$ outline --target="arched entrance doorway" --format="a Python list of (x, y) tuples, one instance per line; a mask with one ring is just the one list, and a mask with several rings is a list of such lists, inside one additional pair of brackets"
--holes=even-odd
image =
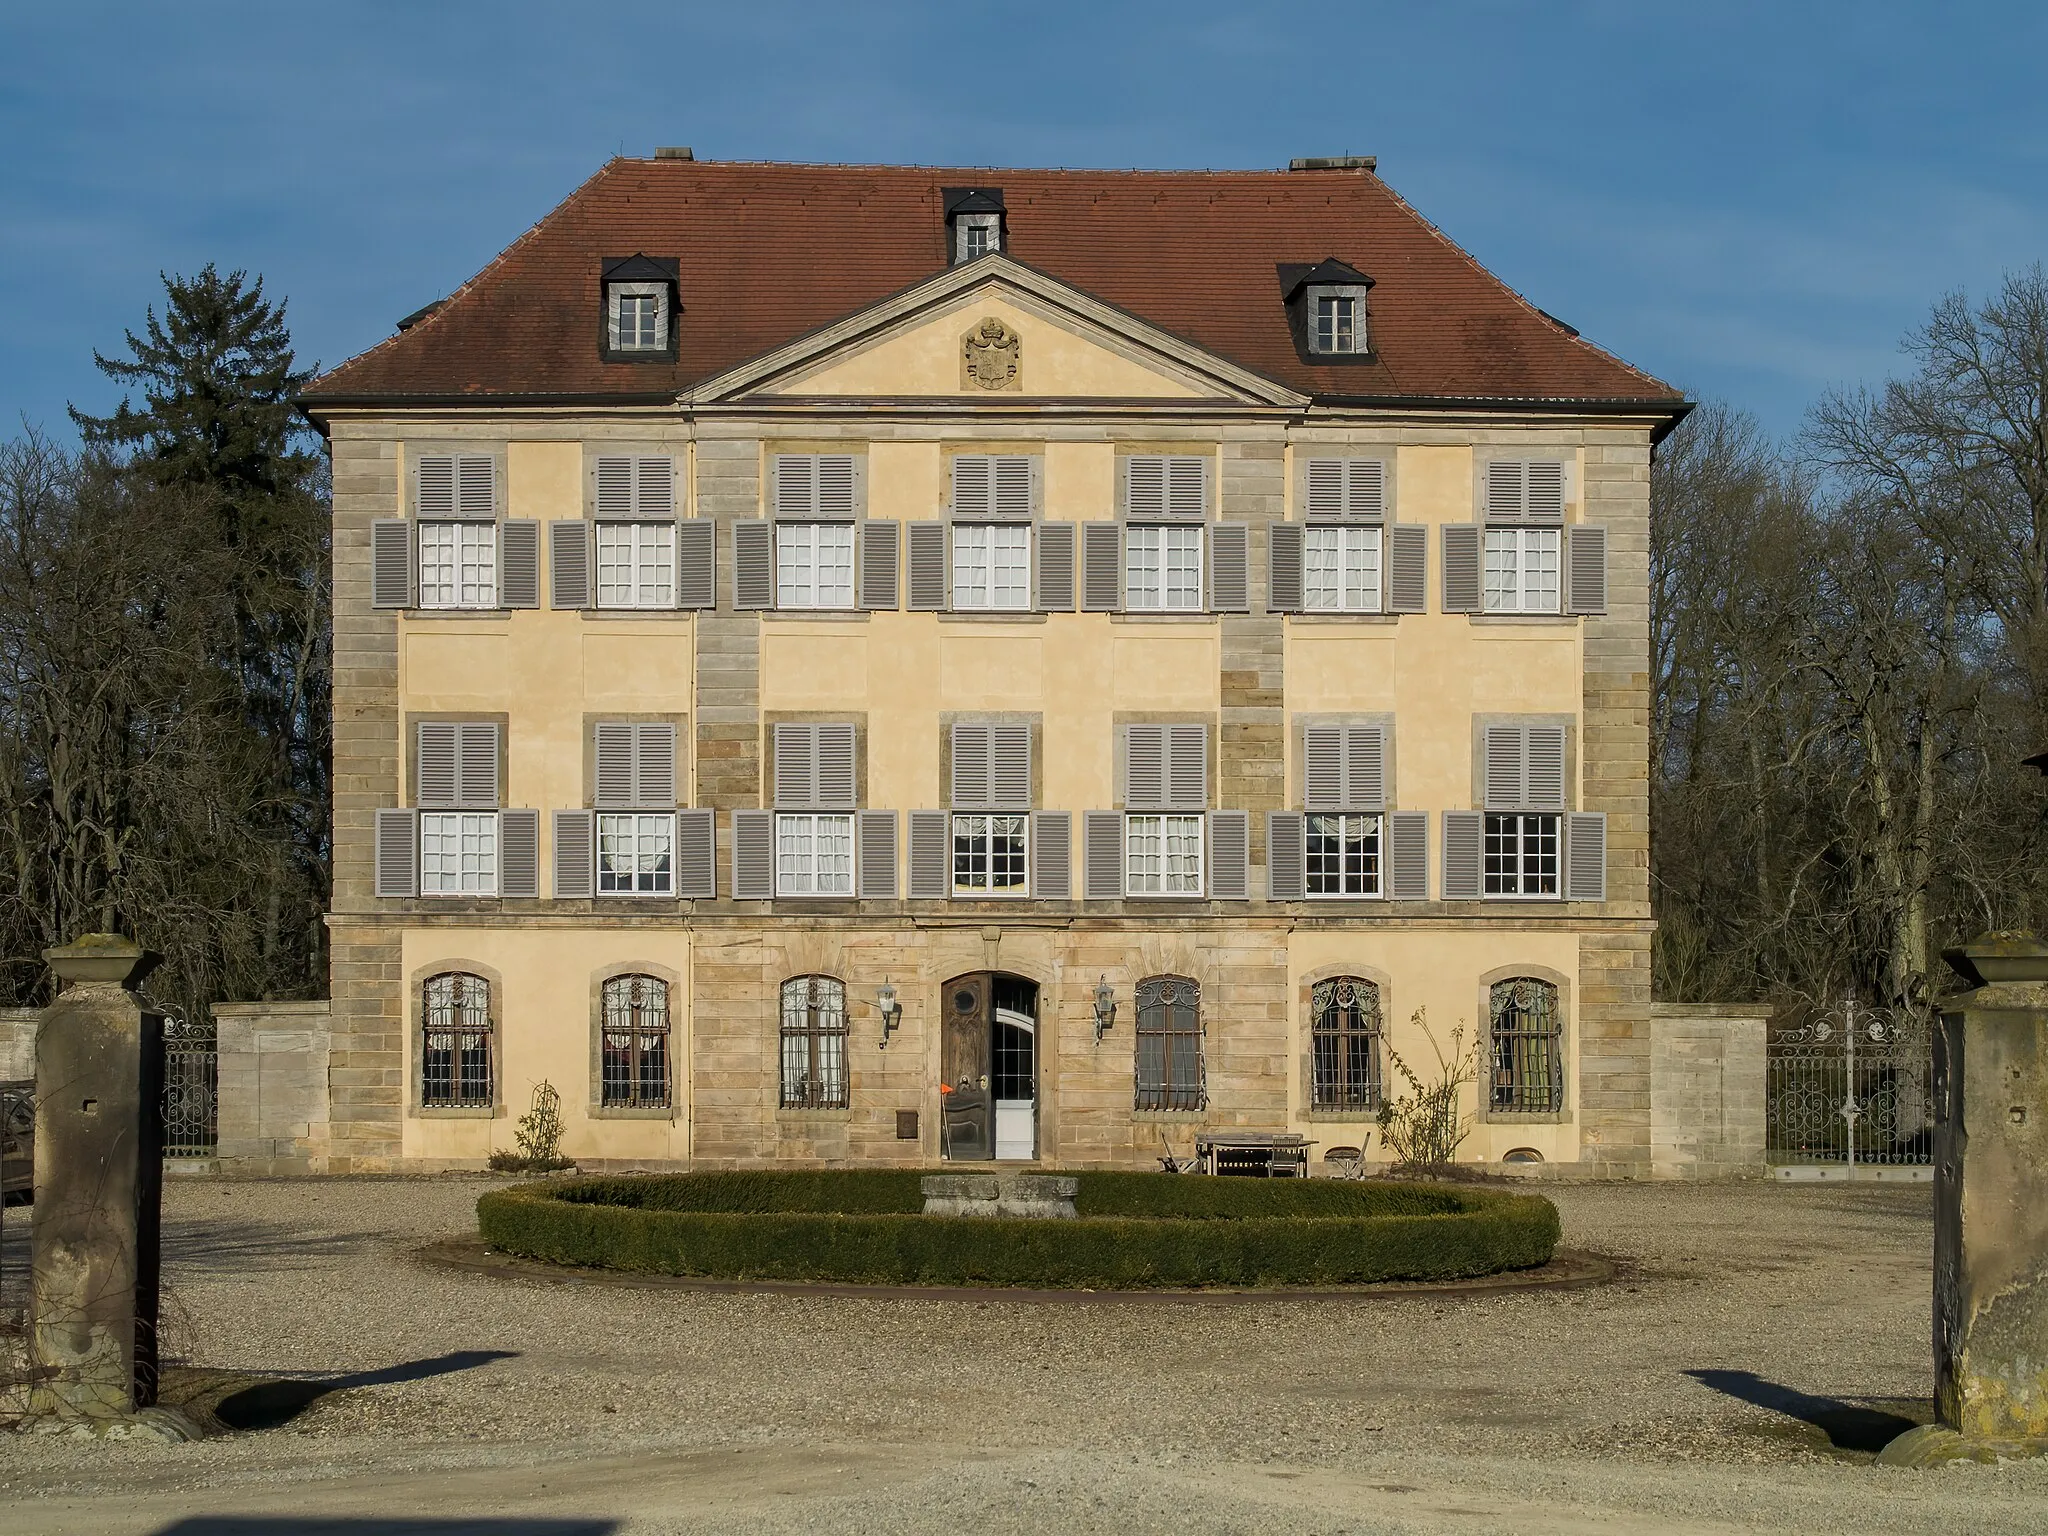
[(942, 1111), (941, 1155), (948, 1160), (1033, 1160), (1037, 1154), (1038, 986), (1027, 979), (1006, 973), (978, 972), (945, 982), (941, 1052)]

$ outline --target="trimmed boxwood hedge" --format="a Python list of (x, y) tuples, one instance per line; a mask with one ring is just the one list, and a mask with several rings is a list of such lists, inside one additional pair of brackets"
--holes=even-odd
[(481, 1235), (501, 1251), (559, 1263), (653, 1273), (802, 1282), (1093, 1289), (1346, 1285), (1395, 1280), (1464, 1278), (1544, 1264), (1560, 1237), (1556, 1208), (1541, 1196), (1470, 1187), (1387, 1182), (1242, 1180), (1141, 1173), (1080, 1173), (1076, 1221), (922, 1216), (921, 1172), (909, 1171), (731, 1172), (554, 1181), (491, 1192), (477, 1202)]

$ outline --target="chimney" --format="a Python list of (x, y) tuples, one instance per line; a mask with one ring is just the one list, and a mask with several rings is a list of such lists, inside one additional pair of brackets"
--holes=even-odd
[(1308, 157), (1290, 159), (1289, 172), (1343, 170), (1363, 170), (1369, 172), (1376, 172), (1376, 156), (1360, 156)]
[(666, 146), (655, 148), (654, 157), (659, 160), (671, 160), (694, 161), (693, 149), (687, 146)]

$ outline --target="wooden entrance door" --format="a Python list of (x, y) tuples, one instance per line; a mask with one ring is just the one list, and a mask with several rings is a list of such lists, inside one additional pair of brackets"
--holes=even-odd
[(945, 984), (941, 1049), (942, 1115), (941, 1155), (951, 1160), (988, 1160), (994, 1158), (994, 1140), (991, 977), (985, 973), (959, 977)]

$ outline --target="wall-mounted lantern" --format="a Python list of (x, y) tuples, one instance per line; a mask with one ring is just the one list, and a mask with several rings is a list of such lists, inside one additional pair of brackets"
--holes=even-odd
[(878, 1049), (886, 1049), (892, 1034), (900, 1025), (902, 1005), (893, 984), (884, 983), (877, 989), (875, 1005), (881, 1019), (882, 1029)]
[(1105, 1032), (1113, 1025), (1117, 1006), (1114, 990), (1103, 975), (1099, 980), (1093, 995), (1093, 1007), (1095, 1030), (1095, 1041), (1099, 1045)]

